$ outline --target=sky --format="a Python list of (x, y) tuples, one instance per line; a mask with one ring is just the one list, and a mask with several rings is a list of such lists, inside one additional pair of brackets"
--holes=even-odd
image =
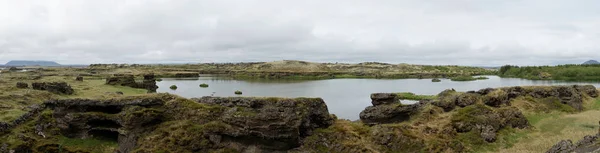
[(298, 60), (318, 62), (341, 62), (354, 63), (371, 61), (393, 63), (445, 65), (497, 66), (506, 64), (519, 65), (547, 65), (580, 63), (591, 59), (600, 60), (600, 1), (596, 0), (352, 0), (85, 0), (0, 0), (0, 63), (16, 60), (50, 60), (65, 64), (122, 63), (187, 63)]

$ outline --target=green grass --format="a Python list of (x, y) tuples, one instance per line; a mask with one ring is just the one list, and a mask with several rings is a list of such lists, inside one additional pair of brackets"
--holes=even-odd
[(88, 151), (94, 153), (108, 153), (112, 152), (118, 147), (118, 143), (114, 141), (110, 140), (96, 139), (82, 139), (72, 138), (62, 137), (62, 136), (58, 138), (58, 144), (62, 146), (63, 147), (67, 147), (74, 150), (83, 150)]
[(413, 100), (431, 100), (437, 98), (437, 96), (433, 95), (417, 95), (413, 93), (409, 92), (402, 92), (400, 93), (396, 93), (396, 95), (400, 98), (398, 99)]
[(19, 109), (9, 109), (7, 110), (0, 110), (0, 121), (4, 122), (8, 122), (12, 121), (22, 115), (26, 113), (27, 112)]

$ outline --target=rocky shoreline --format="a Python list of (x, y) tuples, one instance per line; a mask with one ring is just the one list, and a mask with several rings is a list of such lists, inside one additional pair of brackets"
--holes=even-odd
[[(324, 101), (319, 98), (263, 98), (241, 97), (207, 97), (188, 99), (168, 94), (153, 94), (107, 99), (71, 99), (49, 100), (11, 123), (0, 123), (0, 137), (9, 137), (15, 140), (0, 143), (0, 152), (87, 152), (59, 144), (55, 140), (60, 137), (87, 139), (101, 139), (119, 144), (114, 152), (313, 152), (472, 152), (472, 146), (496, 142), (503, 129), (526, 129), (532, 127), (521, 111), (555, 111), (578, 112), (583, 110), (585, 101), (590, 98), (598, 97), (598, 92), (594, 86), (551, 86), (491, 88), (476, 91), (458, 92), (451, 89), (442, 92), (434, 99), (421, 101), (411, 105), (401, 104), (398, 95), (390, 93), (375, 93), (371, 95), (372, 104), (360, 113), (360, 121), (351, 121), (341, 120), (330, 114)], [(583, 146), (589, 146), (593, 143), (581, 143), (573, 144), (565, 141), (552, 148), (553, 152), (572, 151)], [(595, 142), (598, 137), (590, 136), (585, 141)], [(524, 102), (533, 107), (530, 108), (517, 107)], [(147, 77), (150, 81), (154, 77)]]

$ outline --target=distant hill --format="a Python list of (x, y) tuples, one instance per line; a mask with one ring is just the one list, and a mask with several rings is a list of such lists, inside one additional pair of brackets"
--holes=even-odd
[(14, 61), (10, 61), (3, 66), (61, 66), (60, 64), (53, 61), (36, 61), (18, 60), (12, 60)]
[(589, 60), (583, 63), (584, 65), (593, 64), (600, 64), (600, 62), (599, 62), (595, 60)]

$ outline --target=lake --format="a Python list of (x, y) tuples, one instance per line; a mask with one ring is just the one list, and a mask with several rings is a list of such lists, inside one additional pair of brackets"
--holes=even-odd
[[(237, 80), (226, 77), (212, 76), (202, 76), (197, 78), (163, 78), (163, 81), (156, 83), (159, 87), (158, 92), (166, 92), (176, 94), (188, 98), (207, 96), (219, 96), (223, 97), (236, 96), (269, 97), (320, 97), (326, 102), (330, 113), (335, 114), (340, 118), (354, 120), (359, 119), (359, 113), (366, 107), (371, 105), (370, 94), (380, 92), (412, 92), (416, 94), (423, 94), (434, 95), (444, 90), (453, 88), (458, 91), (462, 91), (477, 90), (490, 87), (522, 86), (541, 85), (556, 85), (591, 84), (600, 88), (600, 82), (571, 82), (540, 80), (530, 80), (514, 78), (501, 78), (497, 76), (485, 76), (490, 79), (462, 82), (452, 81), (448, 79), (441, 79), (441, 82), (431, 82), (431, 79), (340, 79), (318, 80)], [(203, 83), (209, 84), (209, 88), (202, 88), (198, 86)], [(172, 85), (176, 85), (179, 88), (175, 91), (168, 88)], [(243, 95), (234, 95), (235, 90), (243, 91)], [(401, 101), (405, 104), (409, 104), (414, 103), (414, 101)]]

